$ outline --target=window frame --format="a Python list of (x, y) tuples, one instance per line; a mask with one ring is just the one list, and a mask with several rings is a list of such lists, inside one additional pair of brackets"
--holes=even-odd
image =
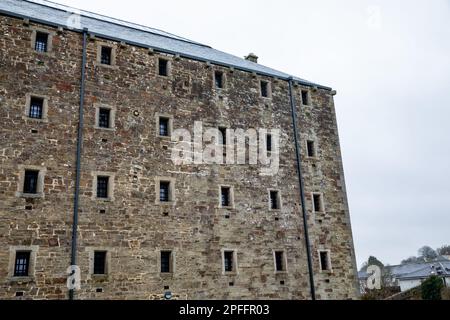
[[(282, 202), (281, 191), (278, 189), (268, 189), (268, 202), (269, 211), (280, 211), (282, 208)], [(277, 208), (274, 209), (272, 206), (272, 193), (275, 192), (277, 193), (277, 204), (278, 204)]]
[[(56, 33), (55, 31), (54, 31), (39, 27), (32, 27), (31, 42), (31, 47), (33, 51), (37, 54), (42, 55), (48, 55), (53, 56), (53, 39)], [(36, 50), (36, 45), (38, 33), (45, 34), (47, 35), (47, 38), (46, 51), (40, 51)]]
[[(47, 172), (46, 168), (41, 166), (23, 165), (18, 166), (19, 173), (18, 186), (17, 185), (16, 197), (21, 198), (45, 198), (45, 177)], [(26, 171), (38, 171), (38, 177), (37, 182), (36, 193), (26, 193), (24, 188), (25, 186), (25, 177)]]
[[(237, 256), (237, 250), (233, 249), (223, 249), (221, 250), (222, 264), (222, 274), (225, 275), (236, 275), (239, 273)], [(231, 253), (232, 255), (232, 271), (226, 271), (226, 262), (225, 264), (226, 258), (226, 253)]]
[[(107, 279), (111, 273), (112, 269), (111, 259), (112, 259), (113, 248), (107, 247), (86, 247), (84, 252), (87, 252), (89, 261), (89, 272), (87, 276), (88, 279)], [(106, 252), (105, 261), (105, 273), (103, 274), (95, 274), (94, 271), (95, 256), (95, 252)]]
[[(311, 193), (312, 207), (312, 212), (315, 213), (325, 213), (326, 209), (325, 211), (324, 198), (323, 193), (317, 192), (313, 192)], [(320, 205), (320, 210), (317, 210), (316, 205), (316, 197), (319, 197)]]
[[(39, 246), (34, 245), (30, 246), (9, 246), (9, 254), (8, 275), (8, 279), (12, 281), (28, 282), (32, 281), (35, 277), (35, 269), (38, 251), (39, 251)], [(18, 252), (29, 252), (28, 271), (28, 275), (24, 276), (16, 276), (16, 257)]]
[[(94, 128), (99, 130), (110, 131), (115, 131), (116, 129), (116, 124), (115, 126), (116, 118), (117, 108), (113, 106), (108, 105), (99, 103), (95, 103), (94, 105), (95, 111), (95, 121)], [(103, 109), (109, 110), (109, 126), (108, 128), (100, 126), (100, 110)]]
[[(48, 96), (31, 93), (27, 93), (25, 99), (25, 107), (23, 116), (23, 120), (31, 121), (36, 122), (48, 123), (48, 103), (49, 99)], [(31, 108), (31, 104), (33, 99), (37, 99), (42, 100), (42, 114), (41, 118), (34, 118), (30, 117)]]
[[(327, 249), (319, 249), (318, 252), (319, 265), (319, 269), (321, 273), (331, 273), (333, 270), (331, 260), (331, 250)], [(323, 269), (322, 258), (322, 254), (326, 254), (327, 262), (327, 269)]]
[[(287, 257), (286, 250), (282, 249), (274, 249), (273, 252), (274, 266), (274, 270), (276, 274), (288, 273)], [(278, 252), (282, 254), (281, 259), (281, 264), (282, 270), (278, 270), (277, 256)]]
[[(226, 209), (233, 209), (235, 208), (234, 197), (234, 190), (233, 186), (229, 185), (219, 185), (219, 208)], [(223, 189), (227, 189), (229, 190), (228, 199), (229, 204), (228, 206), (224, 206), (222, 200), (222, 191)]]
[[(213, 70), (213, 88), (216, 90), (220, 91), (226, 89), (226, 74), (224, 71), (220, 70)], [(220, 80), (221, 84), (220, 88), (217, 84), (217, 75), (220, 75)]]
[[(317, 141), (314, 139), (306, 139), (306, 152), (307, 158), (314, 159), (318, 158), (317, 157)], [(310, 146), (312, 143), (312, 150), (313, 152), (311, 156), (310, 152)]]
[[(166, 78), (170, 78), (171, 77), (172, 69), (172, 59), (169, 57), (163, 56), (159, 56), (161, 57), (157, 57), (156, 69), (156, 73), (158, 77)], [(166, 74), (164, 75), (160, 73), (161, 69), (160, 64), (161, 61), (165, 61), (166, 63)]]
[[(97, 54), (96, 59), (95, 66), (100, 66), (105, 68), (118, 69), (117, 62), (117, 45), (112, 43), (102, 42), (97, 42)], [(104, 47), (112, 49), (111, 50), (110, 64), (106, 64), (102, 63), (102, 52)]]
[[(259, 88), (260, 98), (268, 99), (272, 99), (272, 88), (271, 81), (262, 79), (260, 79), (259, 82)], [(267, 85), (266, 86), (266, 96), (263, 95), (263, 84)]]
[[(93, 270), (92, 274), (95, 276), (104, 276), (108, 274), (107, 269), (107, 264), (108, 258), (107, 260), (108, 252), (109, 251), (103, 250), (94, 250), (93, 253)], [(97, 254), (101, 254), (104, 255), (103, 258), (103, 266), (101, 266), (103, 272), (100, 273), (96, 272), (96, 265), (97, 259), (96, 261), (97, 255)]]
[[(300, 91), (302, 104), (304, 106), (311, 106), (311, 94), (310, 90), (306, 89), (301, 89), (301, 93)], [(305, 96), (304, 95), (306, 95), (306, 104), (304, 100)]]
[[(159, 205), (163, 205), (172, 206), (176, 204), (176, 186), (175, 188), (176, 179), (171, 177), (156, 177), (155, 180), (155, 204)], [(160, 195), (161, 191), (160, 187), (162, 182), (170, 183), (169, 184), (169, 201), (161, 201)]]
[[(159, 270), (160, 274), (173, 274), (174, 272), (174, 267), (173, 269), (174, 261), (174, 254), (173, 250), (160, 250), (159, 261)], [(164, 252), (166, 255), (167, 253), (169, 254), (168, 267), (168, 271), (163, 271), (163, 256)]]
[[(108, 202), (112, 202), (115, 200), (114, 196), (115, 178), (115, 174), (110, 172), (96, 171), (92, 171), (91, 174), (93, 178), (92, 181), (92, 200), (95, 201)], [(108, 182), (107, 189), (108, 197), (106, 198), (102, 198), (98, 197), (98, 178), (100, 177), (106, 177), (108, 178)]]
[[(158, 113), (157, 112), (155, 116), (156, 122), (156, 136), (157, 138), (166, 139), (170, 139), (172, 138), (173, 128), (173, 116), (168, 114)], [(161, 119), (165, 119), (168, 120), (168, 135), (166, 136), (161, 136), (160, 133), (160, 121)]]

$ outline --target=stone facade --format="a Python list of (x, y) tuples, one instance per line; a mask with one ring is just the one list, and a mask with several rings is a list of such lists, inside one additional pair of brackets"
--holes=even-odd
[[(82, 160), (81, 165), (78, 265), (81, 269), (82, 287), (75, 295), (77, 299), (160, 299), (168, 290), (178, 299), (309, 299), (308, 269), (300, 202), (288, 85), (287, 81), (169, 55), (122, 43), (92, 37), (88, 39)], [(82, 34), (0, 15), (0, 214), (0, 299), (67, 299), (66, 271), (70, 264), (82, 56)], [(315, 281), (318, 299), (349, 299), (358, 297), (353, 244), (332, 91), (295, 84), (294, 89), (301, 134), (300, 138)], [(254, 128), (281, 129), (279, 174), (272, 177), (261, 176), (256, 165), (175, 165), (171, 159), (171, 139), (158, 136), (157, 114), (168, 115), (174, 128), (192, 129), (194, 121), (202, 121), (205, 127)], [(42, 177), (42, 194), (32, 197), (20, 193), (26, 168), (38, 168)], [(26, 113), (29, 96), (45, 97), (47, 111), (45, 120), (30, 120)], [(14, 277), (15, 250), (29, 250), (32, 254), (28, 277)], [(110, 176), (111, 196), (105, 200), (96, 199), (94, 183), (97, 173)], [(31, 44), (36, 30), (43, 30), (51, 35), (51, 52), (37, 53)], [(173, 201), (166, 204), (158, 202), (157, 183), (159, 178), (171, 179), (174, 193)], [(114, 111), (114, 123), (110, 129), (99, 129), (96, 120), (99, 106), (106, 106)], [(107, 251), (106, 275), (92, 275), (94, 250)], [(233, 273), (223, 273), (223, 250), (235, 250), (237, 270)], [(99, 64), (98, 52), (101, 43), (113, 47), (114, 66)], [(234, 207), (220, 208), (220, 185), (232, 186)], [(160, 273), (160, 250), (172, 250), (172, 273)], [(268, 209), (268, 190), (279, 190), (283, 207), (275, 212)], [(285, 251), (286, 272), (275, 272), (274, 250)], [(319, 250), (324, 250), (330, 253), (331, 271), (320, 272)], [(169, 59), (169, 77), (159, 76), (157, 63), (160, 56)], [(225, 75), (225, 88), (215, 89), (213, 75), (217, 70)], [(260, 79), (270, 83), (271, 98), (260, 96)], [(322, 212), (313, 212), (313, 193), (322, 194)], [(307, 157), (307, 140), (315, 141), (316, 157)], [(310, 104), (302, 105), (302, 90), (308, 90)]]

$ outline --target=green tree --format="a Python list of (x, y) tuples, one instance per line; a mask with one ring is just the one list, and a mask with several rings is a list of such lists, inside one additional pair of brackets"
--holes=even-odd
[(421, 287), (421, 291), (422, 299), (425, 300), (442, 300), (441, 292), (443, 288), (443, 284), (442, 279), (436, 276), (432, 276), (422, 283)]

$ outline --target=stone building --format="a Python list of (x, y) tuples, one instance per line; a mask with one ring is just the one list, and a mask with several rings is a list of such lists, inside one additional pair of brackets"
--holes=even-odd
[[(309, 256), (317, 299), (354, 299), (358, 294), (355, 259), (332, 89), (259, 65), (254, 54), (242, 59), (169, 33), (42, 1), (1, 0), (0, 8), (0, 299), (67, 299), (70, 293), (67, 286), (68, 268), (75, 262), (81, 271), (81, 288), (74, 293), (75, 299), (162, 299), (168, 291), (176, 299), (310, 299)], [(195, 122), (202, 122), (204, 128), (235, 129), (267, 128), (279, 130), (279, 150), (271, 148), (271, 136), (267, 135), (266, 149), (279, 157), (279, 170), (273, 175), (262, 175), (258, 164), (176, 164), (171, 156), (175, 145), (170, 136), (176, 129), (185, 129), (192, 133)], [(299, 130), (295, 140), (293, 118)], [(309, 230), (310, 252), (305, 244)], [(296, 142), (301, 156), (297, 161)], [(76, 242), (71, 232), (75, 225)]]

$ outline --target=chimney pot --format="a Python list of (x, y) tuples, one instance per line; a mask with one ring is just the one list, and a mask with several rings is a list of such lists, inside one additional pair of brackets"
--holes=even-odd
[(258, 63), (258, 56), (257, 56), (253, 53), (249, 53), (251, 54), (247, 54), (249, 55), (245, 57), (246, 60), (256, 63)]

